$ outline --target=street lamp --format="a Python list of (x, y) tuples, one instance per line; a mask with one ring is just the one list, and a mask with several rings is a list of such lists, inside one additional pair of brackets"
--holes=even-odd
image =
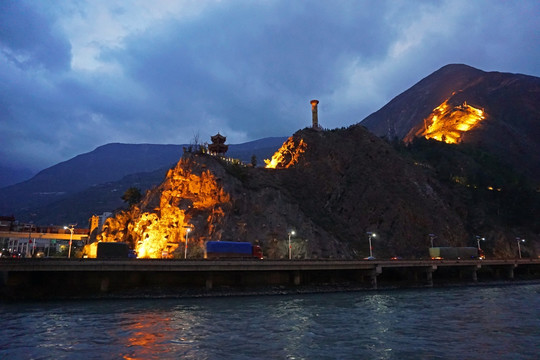
[(186, 227), (185, 245), (185, 254), (184, 259), (187, 259), (187, 255), (188, 241), (188, 235), (191, 231), (192, 230), (191, 227)]
[(519, 257), (520, 259), (522, 258), (521, 249), (521, 245), (520, 245), (523, 241), (523, 243), (527, 240), (523, 239), (522, 239), (518, 237), (516, 237), (517, 244), (518, 248)]
[(373, 258), (372, 247), (372, 237), (376, 237), (376, 234), (372, 232), (367, 232), (369, 244), (370, 258)]
[(434, 234), (429, 234), (431, 244), (431, 248), (435, 247), (434, 246), (434, 245), (433, 241), (435, 237), (436, 239), (436, 235)]
[(479, 237), (481, 236), (476, 235), (477, 245), (478, 250), (481, 250), (480, 243), (480, 241), (485, 241), (485, 238), (483, 237)]
[(288, 250), (289, 260), (293, 259), (292, 258), (291, 238), (291, 235), (295, 235), (295, 231), (293, 230), (291, 230), (288, 234)]
[(71, 234), (70, 235), (69, 247), (68, 254), (68, 258), (70, 258), (71, 252), (72, 242), (74, 230), (74, 225), (69, 225), (69, 228), (68, 226), (64, 226), (64, 230), (65, 229), (69, 230)]

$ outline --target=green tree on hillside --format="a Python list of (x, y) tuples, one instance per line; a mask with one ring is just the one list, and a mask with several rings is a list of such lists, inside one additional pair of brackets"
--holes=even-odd
[(122, 195), (121, 199), (129, 204), (129, 206), (133, 206), (141, 200), (142, 196), (140, 189), (139, 189), (135, 187), (131, 187), (126, 190), (126, 192)]

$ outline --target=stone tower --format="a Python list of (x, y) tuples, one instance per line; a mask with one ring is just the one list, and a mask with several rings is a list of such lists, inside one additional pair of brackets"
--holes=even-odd
[(317, 106), (319, 102), (318, 100), (311, 100), (310, 102), (312, 106), (312, 127), (315, 129), (319, 129), (318, 118), (318, 111)]

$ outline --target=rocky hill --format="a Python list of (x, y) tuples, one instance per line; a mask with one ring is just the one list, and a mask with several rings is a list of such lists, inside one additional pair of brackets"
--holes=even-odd
[(378, 111), (365, 118), (361, 123), (374, 133), (390, 140), (395, 138), (409, 142), (416, 137), (425, 137), (458, 144), (470, 144), (495, 156), (517, 171), (525, 175), (540, 188), (540, 78), (526, 75), (494, 72), (486, 72), (464, 65), (455, 64), (445, 66), (422, 80), (406, 91), (399, 95)]
[(173, 256), (182, 257), (187, 226), (193, 228), (189, 235), (189, 257), (202, 257), (204, 242), (208, 240), (231, 240), (250, 241), (261, 245), (269, 258), (286, 258), (288, 233), (294, 229), (296, 234), (292, 239), (294, 256), (302, 258), (359, 258), (369, 255), (367, 231), (376, 232), (378, 236), (373, 244), (375, 255), (382, 257), (398, 256), (417, 257), (427, 256), (430, 233), (437, 233), (440, 239), (439, 245), (467, 245), (468, 235), (463, 221), (445, 199), (444, 188), (414, 163), (403, 158), (388, 144), (359, 125), (346, 129), (329, 131), (301, 130), (286, 142), (276, 156), (273, 169), (244, 167), (227, 163), (205, 154), (188, 154), (170, 171), (162, 184), (148, 193), (140, 204), (110, 219), (100, 239), (107, 241), (128, 241), (138, 250), (140, 256), (161, 257), (162, 251), (167, 251)]

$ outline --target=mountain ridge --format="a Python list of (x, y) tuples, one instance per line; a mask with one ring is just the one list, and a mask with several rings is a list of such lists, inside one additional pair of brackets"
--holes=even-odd
[(540, 78), (528, 75), (497, 72), (487, 72), (462, 64), (451, 64), (445, 66), (424, 78), (410, 88), (394, 98), (389, 103), (360, 122), (364, 126), (377, 135), (391, 140), (395, 138), (399, 140), (410, 139), (426, 127), (426, 121), (438, 106), (446, 102), (456, 109), (466, 103), (484, 111), (486, 118), (471, 130), (461, 133), (460, 142), (472, 144), (499, 157), (505, 162), (530, 178), (540, 186)]

